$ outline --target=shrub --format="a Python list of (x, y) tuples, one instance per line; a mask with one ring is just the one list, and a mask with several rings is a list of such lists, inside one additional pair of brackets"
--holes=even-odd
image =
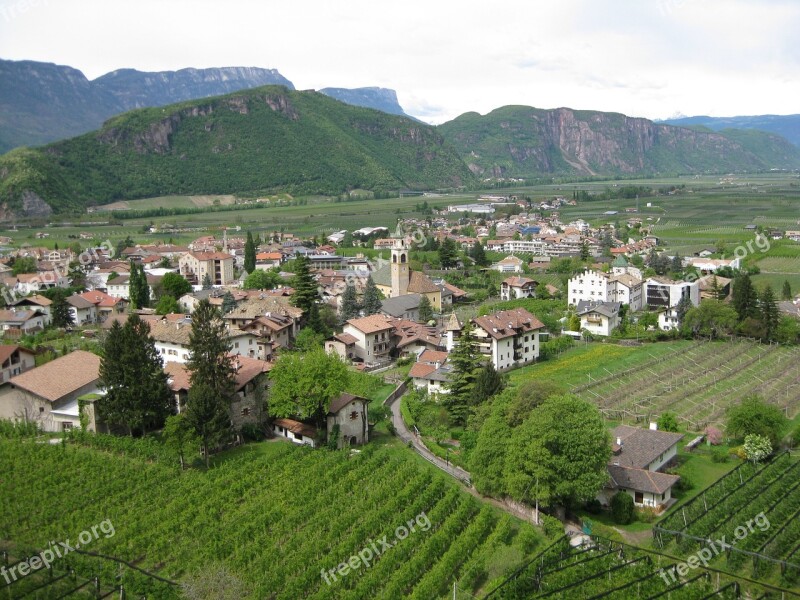
[(260, 441), (265, 439), (265, 434), (262, 428), (254, 423), (247, 423), (242, 426), (240, 431), (243, 438), (247, 441)]
[(543, 527), (544, 532), (547, 537), (551, 539), (557, 539), (564, 535), (564, 526), (562, 522), (556, 518), (540, 512), (539, 515), (540, 521)]
[(717, 447), (712, 449), (711, 456), (713, 462), (718, 463), (724, 463), (728, 461), (730, 457), (729, 452), (726, 448)]
[(585, 509), (588, 513), (593, 514), (600, 514), (602, 511), (602, 506), (599, 500), (593, 499), (585, 504)]
[(617, 492), (613, 497), (611, 501), (611, 510), (614, 521), (620, 524), (628, 524), (634, 521), (635, 509), (634, 499), (627, 492)]
[(636, 518), (638, 520), (647, 523), (652, 523), (656, 521), (659, 516), (656, 509), (653, 507), (643, 507), (641, 508), (637, 508), (635, 512)]
[(705, 432), (708, 442), (712, 445), (717, 445), (721, 444), (723, 439), (723, 435), (721, 431), (717, 428), (712, 426), (706, 428)]

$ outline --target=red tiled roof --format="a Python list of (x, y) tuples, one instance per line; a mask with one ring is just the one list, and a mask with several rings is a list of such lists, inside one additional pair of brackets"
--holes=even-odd
[(414, 378), (423, 378), (429, 375), (433, 372), (437, 370), (437, 366), (418, 362), (414, 364), (409, 372), (409, 377)]
[(77, 350), (43, 365), (16, 376), (10, 380), (11, 384), (17, 387), (30, 392), (47, 400), (53, 402), (94, 382), (99, 379), (100, 357), (90, 352)]
[(513, 310), (503, 311), (490, 315), (475, 318), (473, 321), (480, 327), (490, 336), (495, 339), (502, 339), (516, 335), (520, 333), (532, 331), (538, 329), (543, 328), (544, 324), (528, 311), (522, 308), (518, 308)]
[(393, 328), (393, 326), (386, 316), (377, 314), (349, 320), (346, 322), (363, 333), (368, 334), (388, 330)]

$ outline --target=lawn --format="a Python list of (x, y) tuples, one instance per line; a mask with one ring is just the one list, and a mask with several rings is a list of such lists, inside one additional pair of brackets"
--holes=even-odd
[(641, 346), (623, 346), (610, 343), (580, 343), (557, 357), (543, 362), (513, 370), (509, 374), (509, 381), (511, 385), (517, 386), (528, 380), (545, 380), (554, 382), (561, 386), (565, 391), (569, 391), (572, 387), (607, 376), (615, 371), (627, 369), (658, 357), (663, 356), (692, 343), (686, 340), (668, 343), (645, 344)]

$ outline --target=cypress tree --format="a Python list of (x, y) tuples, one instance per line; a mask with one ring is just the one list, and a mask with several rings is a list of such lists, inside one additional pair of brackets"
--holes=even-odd
[(187, 419), (195, 432), (202, 441), (207, 465), (211, 449), (226, 440), (231, 433), (230, 402), (234, 392), (235, 372), (229, 352), (231, 348), (225, 327), (216, 309), (204, 298), (199, 303), (192, 315), (192, 327), (189, 344), (190, 355), (186, 365), (190, 373), (190, 388), (187, 412)]
[(244, 249), (244, 269), (248, 274), (253, 272), (255, 270), (256, 258), (256, 244), (250, 231), (247, 232), (247, 237)]
[(759, 306), (760, 318), (765, 330), (765, 339), (772, 340), (777, 330), (781, 316), (774, 293), (770, 285), (767, 285), (762, 292), (759, 299)]
[(758, 300), (757, 293), (751, 282), (749, 275), (745, 273), (736, 278), (733, 283), (732, 302), (733, 306), (736, 311), (740, 321), (743, 321), (749, 317), (758, 317)]
[(788, 280), (784, 280), (782, 288), (782, 300), (792, 300), (792, 291), (790, 283)]
[(430, 301), (426, 295), (422, 295), (419, 306), (419, 320), (424, 323), (426, 323), (432, 319), (433, 319), (433, 309)]
[(462, 330), (458, 343), (450, 353), (449, 360), (453, 367), (451, 378), (447, 385), (449, 392), (444, 400), (454, 424), (465, 425), (468, 415), (468, 408), (471, 402), (478, 370), (480, 366), (480, 356), (471, 321), (467, 321)]
[(100, 375), (107, 392), (101, 404), (104, 419), (110, 424), (127, 428), (130, 435), (135, 431), (144, 433), (161, 426), (171, 410), (170, 401), (171, 397), (161, 359), (151, 335), (149, 325), (134, 313), (129, 317), (124, 326), (120, 326), (119, 321), (113, 324), (104, 344), (104, 355), (101, 360)]
[(292, 296), (292, 304), (297, 307), (302, 309), (304, 313), (308, 314), (312, 306), (316, 301), (319, 296), (316, 283), (310, 271), (310, 262), (308, 258), (304, 256), (299, 256), (296, 260), (296, 265), (295, 274), (293, 282), (294, 292)]

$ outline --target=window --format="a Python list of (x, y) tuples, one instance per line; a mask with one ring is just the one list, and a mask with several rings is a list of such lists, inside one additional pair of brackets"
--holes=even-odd
[(357, 411), (351, 411), (349, 415), (349, 419), (351, 420), (355, 420), (359, 418), (359, 412)]
[(74, 423), (65, 421), (66, 422), (62, 422), (62, 431), (69, 431), (73, 428), (73, 424)]
[(302, 440), (302, 435), (298, 433), (294, 433), (294, 438), (298, 440)]
[(241, 416), (249, 416), (250, 414), (250, 408), (246, 407), (241, 409)]

